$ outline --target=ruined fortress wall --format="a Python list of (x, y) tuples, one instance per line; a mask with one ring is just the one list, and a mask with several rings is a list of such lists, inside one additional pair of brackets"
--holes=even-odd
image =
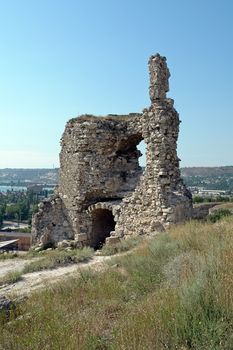
[[(121, 116), (110, 115), (106, 117), (97, 117), (86, 115), (70, 120), (67, 124), (61, 142), (60, 165), (60, 176), (59, 185), (54, 198), (48, 203), (43, 205), (33, 221), (33, 233), (36, 240), (50, 237), (55, 243), (63, 239), (72, 238), (85, 244), (91, 244), (98, 241), (97, 235), (101, 235), (101, 227), (104, 232), (111, 229), (108, 233), (108, 243), (117, 239), (138, 234), (152, 234), (158, 230), (162, 230), (174, 223), (184, 221), (192, 216), (192, 204), (191, 195), (184, 185), (180, 177), (179, 162), (177, 155), (177, 141), (179, 129), (179, 116), (173, 106), (173, 101), (167, 98), (169, 71), (166, 64), (166, 59), (157, 54), (151, 57), (149, 61), (151, 106), (144, 110), (142, 114), (133, 114)], [(146, 144), (146, 167), (143, 174), (138, 162), (140, 154), (136, 147), (142, 139)]]
[(65, 240), (63, 239), (69, 240), (74, 238), (74, 233), (71, 226), (69, 222), (69, 214), (64, 204), (59, 196), (55, 194), (53, 197), (48, 200), (43, 202), (39, 204), (39, 210), (34, 216), (32, 220), (32, 239), (33, 243), (41, 242), (44, 246), (48, 246), (53, 245), (60, 241)]
[(150, 234), (158, 230), (162, 230), (174, 223), (184, 221), (191, 217), (192, 211), (191, 197), (180, 177), (179, 162), (176, 151), (176, 146), (180, 123), (178, 115), (173, 106), (173, 100), (155, 101), (150, 108), (144, 110), (142, 117), (142, 135), (147, 147), (146, 158), (146, 167), (143, 175), (134, 192), (123, 200), (121, 208), (121, 213), (115, 229), (115, 234), (121, 237), (126, 235), (137, 234)]
[(77, 239), (88, 239), (91, 229), (91, 219), (90, 215), (87, 211), (88, 207), (98, 202), (102, 202), (120, 200), (129, 192), (134, 190), (141, 174), (141, 169), (138, 163), (139, 152), (136, 147), (140, 140), (141, 134), (134, 131), (130, 126), (132, 120), (133, 125), (138, 125), (140, 120), (140, 114), (133, 114), (129, 116), (112, 116), (104, 117), (82, 116), (68, 122), (61, 141), (62, 149), (60, 155), (60, 179), (58, 192), (68, 212), (71, 225), (75, 236), (83, 235)]

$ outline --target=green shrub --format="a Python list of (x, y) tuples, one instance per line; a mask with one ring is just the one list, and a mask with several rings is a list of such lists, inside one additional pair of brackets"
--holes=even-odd
[(216, 210), (208, 216), (208, 219), (213, 223), (214, 223), (218, 221), (227, 216), (228, 216), (232, 215), (231, 211), (229, 209), (225, 209), (224, 208)]
[(205, 202), (205, 198), (200, 196), (193, 196), (193, 203), (201, 203)]
[(31, 227), (29, 226), (30, 227), (22, 228), (21, 228), (16, 231), (23, 233), (31, 233)]

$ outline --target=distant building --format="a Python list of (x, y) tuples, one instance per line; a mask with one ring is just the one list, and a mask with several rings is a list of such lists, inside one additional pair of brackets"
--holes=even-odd
[(7, 240), (5, 241), (0, 241), (0, 254), (2, 250), (3, 251), (13, 251), (18, 250), (18, 244), (17, 246), (18, 240)]
[(15, 240), (16, 241), (14, 244), (14, 250), (19, 250), (26, 251), (30, 249), (32, 241), (31, 237), (31, 233), (25, 233), (14, 231), (9, 232), (1, 231), (0, 232), (0, 242), (12, 240), (12, 241)]
[(41, 184), (29, 184), (31, 185), (27, 185), (27, 192), (30, 192), (34, 194), (41, 194), (43, 190), (43, 185)]
[(188, 187), (190, 191), (193, 195), (197, 195), (203, 197), (214, 197), (223, 196), (227, 196), (229, 195), (229, 191), (223, 190), (205, 189), (202, 187), (197, 187), (191, 186), (193, 187)]
[(223, 196), (227, 195), (227, 191), (223, 190), (204, 190), (204, 189), (200, 191), (199, 192), (198, 194), (202, 196), (210, 196), (212, 197)]

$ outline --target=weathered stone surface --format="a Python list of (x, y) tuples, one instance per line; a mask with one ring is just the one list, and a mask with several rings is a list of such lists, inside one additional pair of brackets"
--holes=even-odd
[(120, 242), (120, 238), (119, 237), (111, 236), (106, 238), (106, 243), (109, 244), (115, 244)]
[[(140, 234), (153, 234), (158, 231), (164, 230), (172, 224), (189, 219), (192, 215), (192, 202), (191, 195), (184, 185), (180, 177), (179, 162), (176, 151), (180, 120), (178, 114), (173, 106), (173, 100), (167, 98), (169, 71), (166, 64), (166, 59), (157, 54), (149, 59), (151, 107), (143, 109), (143, 113), (133, 113), (128, 115), (100, 117), (86, 115), (70, 120), (67, 124), (61, 140), (62, 149), (60, 155), (60, 176), (59, 185), (52, 199), (43, 203), (33, 220), (33, 228), (34, 242), (39, 241), (45, 244), (50, 242), (54, 244), (65, 239), (72, 239), (83, 244), (89, 244), (97, 248), (102, 245), (105, 238), (110, 235), (109, 241), (116, 241), (123, 237)], [(144, 173), (137, 161), (141, 154), (137, 146), (142, 139), (146, 144), (146, 166)], [(99, 243), (96, 235), (100, 235)]]
[(61, 240), (63, 241), (58, 242), (57, 247), (60, 248), (66, 248), (70, 247), (70, 245), (69, 241), (65, 240)]
[(4, 295), (0, 295), (0, 316), (4, 317), (5, 315), (6, 321), (10, 316), (10, 311), (15, 308), (15, 302), (14, 302)]
[(198, 220), (206, 218), (212, 211), (216, 206), (218, 204), (214, 203), (206, 203), (202, 204), (199, 204), (194, 206), (193, 211), (193, 219), (197, 219)]
[[(169, 90), (169, 84), (168, 80), (170, 76), (170, 73), (166, 63), (166, 58), (161, 56), (158, 54), (154, 55), (152, 55), (149, 60), (150, 82), (150, 86), (149, 90), (150, 98), (152, 103), (156, 102), (156, 100), (160, 99), (164, 99), (166, 98), (166, 94)], [(149, 115), (153, 117), (153, 114)]]

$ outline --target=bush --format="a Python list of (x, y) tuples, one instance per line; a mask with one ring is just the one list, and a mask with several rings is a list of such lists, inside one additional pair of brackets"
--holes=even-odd
[(227, 216), (228, 216), (232, 215), (231, 211), (229, 209), (225, 209), (224, 208), (216, 210), (213, 213), (208, 216), (208, 219), (213, 223), (217, 222), (218, 221)]
[(205, 198), (200, 196), (193, 196), (193, 203), (203, 203), (205, 200)]
[(24, 233), (31, 233), (31, 227), (27, 227), (25, 228), (21, 228), (17, 231), (19, 232)]

